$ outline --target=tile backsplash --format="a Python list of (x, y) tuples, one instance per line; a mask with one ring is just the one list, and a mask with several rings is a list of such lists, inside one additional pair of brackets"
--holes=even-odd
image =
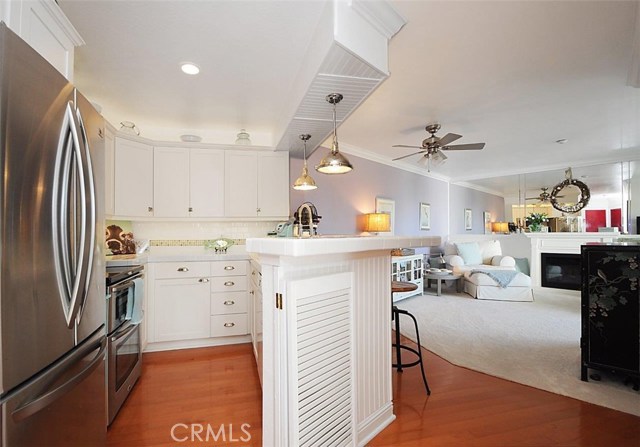
[(279, 221), (242, 222), (244, 221), (225, 222), (145, 222), (132, 222), (132, 227), (135, 239), (147, 239), (155, 242), (154, 245), (166, 245), (201, 245), (206, 240), (216, 239), (222, 237), (233, 239), (237, 241), (252, 237), (266, 237), (268, 232), (273, 231)]

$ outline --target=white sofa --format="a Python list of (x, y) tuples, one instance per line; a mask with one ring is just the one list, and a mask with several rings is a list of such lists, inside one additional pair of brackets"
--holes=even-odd
[(531, 278), (523, 273), (518, 272), (506, 287), (502, 287), (492, 278), (484, 274), (472, 273), (473, 270), (482, 270), (486, 271), (505, 270), (515, 271), (515, 258), (503, 255), (500, 242), (496, 240), (482, 240), (475, 242), (462, 242), (458, 243), (449, 241), (444, 244), (444, 257), (453, 272), (464, 276), (464, 291), (477, 299), (483, 299), (509, 301), (533, 301), (533, 294), (531, 284)]

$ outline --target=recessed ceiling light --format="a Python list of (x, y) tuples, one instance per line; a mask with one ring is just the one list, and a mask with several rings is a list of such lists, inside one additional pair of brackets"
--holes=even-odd
[(560, 139), (556, 140), (556, 143), (560, 144), (564, 144), (568, 142), (568, 139), (564, 138), (562, 139)]
[(195, 75), (199, 73), (200, 71), (199, 67), (192, 63), (189, 62), (181, 64), (181, 68), (184, 73), (191, 75)]

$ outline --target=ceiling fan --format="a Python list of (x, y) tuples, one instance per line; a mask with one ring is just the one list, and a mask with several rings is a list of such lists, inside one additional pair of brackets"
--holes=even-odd
[(426, 125), (425, 130), (432, 135), (422, 141), (422, 146), (394, 145), (392, 147), (414, 148), (421, 149), (420, 151), (393, 159), (395, 161), (419, 154), (424, 154), (418, 163), (427, 164), (429, 172), (431, 164), (437, 166), (443, 163), (448, 157), (441, 151), (452, 150), (480, 150), (484, 148), (485, 143), (478, 143), (451, 145), (449, 144), (463, 137), (457, 134), (449, 133), (442, 137), (437, 137), (435, 134), (440, 130), (441, 126), (437, 123)]
[(546, 187), (541, 187), (543, 188), (539, 188), (543, 191), (538, 195), (540, 196), (532, 197), (525, 197), (525, 200), (538, 200), (541, 202), (549, 202), (550, 198), (550, 194), (546, 191), (550, 188)]

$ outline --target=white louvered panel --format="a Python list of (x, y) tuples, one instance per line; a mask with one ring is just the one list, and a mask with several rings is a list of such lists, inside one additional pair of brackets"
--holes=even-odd
[(341, 93), (343, 97), (342, 101), (336, 106), (336, 115), (339, 123), (354, 110), (365, 97), (380, 83), (380, 79), (355, 78), (351, 77), (339, 76), (323, 73), (318, 73), (309, 88), (303, 100), (295, 113), (294, 117), (299, 118), (325, 120), (332, 123), (332, 117), (333, 111), (332, 107), (326, 100), (326, 96), (330, 93)]
[(351, 273), (339, 273), (321, 277), (290, 281), (285, 303), (288, 316), (289, 336), (288, 356), (292, 372), (289, 383), (291, 425), (289, 435), (290, 445), (303, 446), (354, 446), (353, 399), (353, 380), (352, 357), (353, 353), (352, 330)]
[(339, 45), (333, 45), (322, 64), (320, 68), (320, 73), (330, 73), (345, 76), (362, 77), (380, 79), (386, 78), (386, 75), (354, 55)]

